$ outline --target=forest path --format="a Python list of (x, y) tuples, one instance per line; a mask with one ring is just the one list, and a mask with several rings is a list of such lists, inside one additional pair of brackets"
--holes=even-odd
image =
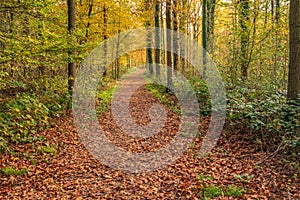
[[(0, 157), (3, 166), (12, 165), (22, 167), (26, 166), (28, 170), (27, 174), (16, 176), (0, 176), (0, 199), (197, 199), (201, 198), (202, 193), (201, 189), (213, 185), (223, 188), (233, 185), (243, 189), (245, 194), (235, 199), (283, 199), (282, 197), (293, 199), (299, 198), (297, 191), (299, 185), (289, 179), (285, 167), (273, 159), (266, 162), (264, 168), (256, 165), (265, 155), (258, 153), (257, 145), (252, 143), (245, 133), (227, 127), (224, 131), (217, 145), (211, 153), (205, 158), (196, 157), (203, 137), (196, 137), (190, 148), (178, 159), (164, 168), (146, 173), (133, 174), (113, 169), (104, 165), (90, 154), (82, 143), (74, 125), (73, 119), (71, 115), (67, 117), (59, 118), (53, 127), (42, 133), (58, 151), (53, 156), (37, 155), (38, 161), (35, 166), (30, 159), (16, 159), (12, 157)], [(178, 128), (179, 116), (167, 108), (167, 121), (160, 133), (148, 138), (135, 138), (124, 133), (116, 124), (111, 111), (104, 114), (99, 121), (107, 137), (116, 145), (128, 151), (135, 152), (142, 152), (155, 151), (169, 143), (176, 133)], [(153, 98), (149, 92), (143, 86), (134, 92), (130, 103), (130, 107), (133, 119), (137, 124), (143, 125), (149, 123), (148, 109), (155, 103), (159, 103), (157, 99)], [(210, 118), (201, 118), (198, 131), (205, 135)], [(19, 151), (34, 153), (30, 145), (25, 145)], [(218, 199), (229, 199), (223, 196)]]

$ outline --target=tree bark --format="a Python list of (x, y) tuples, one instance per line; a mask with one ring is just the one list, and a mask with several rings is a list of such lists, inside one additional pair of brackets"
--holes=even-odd
[(290, 21), (289, 23), (290, 27), (290, 47), (289, 58), (290, 56), (289, 64), (288, 85), (288, 99), (296, 99), (297, 97), (300, 93), (300, 1), (298, 0), (291, 0), (290, 3), (290, 17), (289, 15)]
[[(187, 35), (188, 35), (187, 24), (187, 17), (189, 8), (188, 1), (186, 0), (182, 0), (181, 3), (182, 12), (179, 16), (179, 28), (181, 32), (186, 34)], [(185, 44), (179, 44), (184, 46), (180, 46), (181, 52), (180, 51), (180, 56), (186, 58), (187, 46), (189, 45)], [(186, 68), (186, 60), (182, 58), (180, 58), (181, 73), (182, 72), (183, 74)]]
[(156, 44), (155, 53), (155, 59), (156, 73), (156, 77), (159, 77), (160, 75), (160, 57), (160, 52), (161, 52), (159, 48), (157, 48), (161, 45), (161, 41), (160, 32), (158, 28), (160, 27), (160, 2), (161, 1), (157, 0), (155, 2), (155, 27), (157, 28), (155, 34), (155, 40)]
[(277, 25), (279, 23), (280, 19), (280, 0), (276, 0), (276, 9), (275, 18)]
[[(179, 52), (179, 45), (177, 31), (178, 33), (178, 19), (177, 14), (178, 10), (178, 0), (173, 0), (173, 29), (175, 34), (173, 36), (173, 50)], [(177, 74), (179, 62), (179, 59), (178, 54), (174, 53), (173, 55), (173, 59), (174, 75), (176, 76)]]
[(104, 4), (103, 9), (103, 34), (104, 46), (103, 44), (104, 50), (104, 67), (103, 76), (106, 76), (107, 74), (106, 66), (107, 64), (107, 41), (106, 41), (108, 37), (107, 34), (107, 14), (108, 8), (107, 10), (106, 4)]
[[(167, 85), (168, 87), (172, 87), (173, 83), (172, 82), (172, 56), (170, 51), (168, 51), (167, 52), (167, 67), (168, 65), (167, 74)], [(166, 0), (166, 28), (169, 30), (171, 30), (171, 0)], [(172, 41), (171, 34), (167, 34), (166, 36), (167, 42), (167, 49), (170, 50), (172, 47)], [(167, 87), (167, 92), (169, 92), (168, 88)]]
[(250, 9), (249, 0), (240, 0), (240, 13), (239, 11), (240, 16), (238, 17), (240, 17), (239, 22), (240, 20), (241, 34), (241, 53), (240, 58), (241, 56), (241, 63), (240, 61), (241, 66), (242, 80), (245, 81), (247, 80), (248, 76), (248, 70), (249, 64), (248, 60), (249, 40), (249, 34), (250, 14)]
[(203, 61), (203, 77), (205, 77), (206, 73), (206, 58), (207, 42), (207, 0), (203, 0), (202, 11), (202, 43), (203, 51), (202, 55)]
[[(75, 4), (75, 0), (67, 0), (68, 10), (68, 33), (72, 39), (72, 33), (74, 30), (76, 26), (76, 19)], [(74, 85), (76, 69), (76, 63), (70, 58), (71, 59), (68, 64), (68, 89), (70, 94), (72, 94), (72, 92)], [(73, 55), (74, 55), (74, 51), (72, 50), (71, 49), (68, 53), (70, 57)]]
[(207, 51), (211, 54), (213, 54), (214, 48), (214, 32), (215, 18), (215, 14), (216, 0), (209, 0), (207, 4)]
[[(151, 50), (152, 44), (152, 34), (150, 30), (147, 35), (147, 40), (148, 48), (146, 50), (146, 57), (147, 67), (151, 76), (153, 75), (153, 65), (152, 48)], [(151, 25), (151, 21), (150, 21), (152, 17), (148, 16), (150, 17), (145, 21), (145, 25), (146, 27), (150, 27)], [(146, 8), (150, 8), (151, 6), (151, 2), (150, 0), (146, 0), (145, 2), (145, 6)]]

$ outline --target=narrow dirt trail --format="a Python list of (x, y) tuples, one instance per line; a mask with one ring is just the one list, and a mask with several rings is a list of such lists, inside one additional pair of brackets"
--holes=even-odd
[[(6, 176), (0, 175), (0, 199), (201, 199), (201, 186), (213, 184), (220, 186), (231, 185), (239, 186), (244, 189), (244, 194), (236, 199), (299, 199), (299, 179), (293, 181), (289, 178), (284, 166), (277, 162), (275, 158), (268, 161), (262, 167), (255, 164), (265, 156), (258, 151), (257, 147), (247, 137), (247, 133), (231, 129), (228, 125), (224, 130), (218, 144), (206, 158), (197, 158), (197, 152), (200, 147), (202, 137), (196, 137), (192, 145), (179, 159), (162, 169), (146, 173), (133, 174), (115, 170), (104, 165), (93, 157), (84, 147), (75, 128), (72, 116), (57, 119), (55, 126), (42, 133), (51, 143), (56, 145), (58, 150), (56, 155), (45, 160), (39, 159), (35, 167), (29, 160), (15, 159), (11, 157), (1, 155), (0, 160), (2, 166), (12, 165), (27, 166), (29, 172), (20, 176)], [(167, 108), (167, 121), (161, 132), (149, 138), (134, 138), (123, 133), (116, 124), (111, 111), (104, 114), (99, 120), (102, 128), (109, 139), (116, 145), (128, 151), (139, 152), (155, 151), (168, 143), (174, 136), (178, 128), (179, 116)], [(159, 103), (142, 85), (132, 96), (130, 106), (132, 117), (137, 124), (144, 125), (150, 122), (148, 111), (152, 104)], [(198, 131), (204, 135), (209, 123), (209, 118), (201, 118)], [(248, 180), (235, 178), (246, 173), (252, 177)], [(31, 147), (27, 144), (22, 147), (30, 152)], [(232, 197), (219, 197), (216, 199), (235, 199)], [(199, 176), (212, 178), (199, 180)]]

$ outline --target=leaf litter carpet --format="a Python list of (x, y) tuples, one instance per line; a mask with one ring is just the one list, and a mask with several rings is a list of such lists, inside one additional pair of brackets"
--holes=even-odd
[[(72, 116), (68, 115), (57, 119), (52, 127), (38, 134), (44, 136), (50, 144), (56, 147), (57, 152), (50, 157), (43, 154), (35, 154), (36, 163), (32, 164), (30, 156), (20, 157), (10, 154), (0, 154), (1, 167), (14, 166), (20, 169), (26, 167), (29, 171), (22, 175), (14, 176), (0, 175), (0, 199), (203, 199), (202, 188), (209, 185), (213, 185), (222, 187), (233, 185), (243, 189), (243, 195), (235, 198), (222, 195), (214, 199), (299, 199), (299, 178), (291, 176), (297, 172), (289, 171), (289, 166), (283, 162), (279, 154), (268, 160), (261, 165), (257, 165), (267, 154), (260, 151), (259, 146), (249, 139), (247, 130), (237, 130), (227, 123), (216, 147), (205, 157), (201, 158), (197, 156), (201, 143), (209, 124), (209, 117), (201, 117), (199, 124), (199, 134), (189, 148), (181, 157), (164, 168), (145, 173), (134, 174), (113, 169), (104, 165), (90, 154), (83, 145), (75, 128)], [(124, 133), (116, 124), (110, 110), (98, 118), (102, 129), (111, 142), (127, 151), (140, 153), (154, 151), (169, 143), (178, 131), (179, 116), (171, 110), (166, 108), (167, 119), (165, 125), (158, 134), (148, 138), (135, 138)], [(131, 97), (130, 108), (133, 120), (140, 125), (145, 125), (150, 122), (148, 111), (153, 103), (159, 103), (144, 87), (140, 87)], [(37, 141), (34, 148), (29, 144), (16, 145), (13, 149), (17, 152), (22, 152), (29, 155), (36, 153), (37, 146), (43, 144)], [(241, 177), (250, 177), (249, 179)]]

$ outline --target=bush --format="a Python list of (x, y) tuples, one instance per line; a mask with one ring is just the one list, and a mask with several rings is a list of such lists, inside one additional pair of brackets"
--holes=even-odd
[(42, 103), (33, 95), (22, 93), (24, 94), (18, 95), (17, 94), (16, 99), (9, 100), (0, 111), (0, 118), (4, 119), (0, 123), (0, 136), (7, 139), (12, 142), (18, 142), (22, 141), (30, 136), (30, 134), (35, 133), (36, 126), (44, 126), (48, 123), (49, 113), (49, 109)]
[(286, 101), (286, 94), (281, 92), (271, 91), (268, 90), (264, 91), (259, 91), (246, 88), (239, 87), (228, 91), (228, 117), (231, 124), (236, 126), (241, 125), (246, 125), (251, 131), (253, 133), (264, 139), (269, 143), (275, 144), (281, 141), (285, 142), (287, 146), (292, 147), (299, 152), (300, 138), (299, 128), (300, 124), (300, 97), (295, 101)]
[(40, 85), (36, 83), (32, 83), (32, 85), (37, 84), (37, 86), (32, 88), (31, 94), (24, 92), (18, 93), (13, 99), (10, 98), (0, 106), (0, 151), (4, 151), (8, 149), (8, 144), (11, 142), (15, 143), (24, 142), (31, 142), (35, 140), (33, 136), (37, 130), (44, 130), (48, 126), (50, 118), (60, 116), (69, 107), (70, 97), (65, 83), (58, 78), (52, 80), (44, 79)]

